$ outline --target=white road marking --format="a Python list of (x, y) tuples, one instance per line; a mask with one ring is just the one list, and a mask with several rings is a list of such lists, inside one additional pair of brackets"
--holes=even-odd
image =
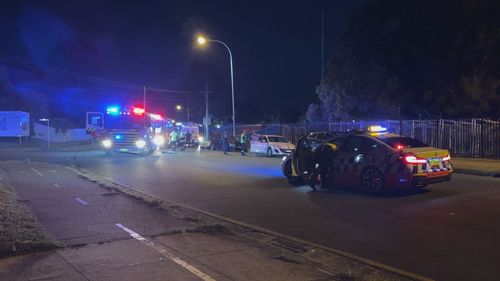
[(89, 205), (89, 203), (78, 197), (77, 197), (74, 199), (83, 205)]
[(128, 233), (135, 239), (141, 242), (151, 248), (157, 251), (161, 254), (182, 267), (195, 275), (201, 279), (207, 281), (216, 281), (213, 278), (184, 261), (168, 251), (164, 248), (160, 246), (156, 245), (151, 241), (150, 241), (119, 223), (115, 225)]
[(61, 186), (57, 184), (54, 184), (55, 187), (60, 188), (61, 188)]
[(31, 168), (31, 170), (32, 170), (40, 176), (43, 176), (43, 174), (34, 168)]

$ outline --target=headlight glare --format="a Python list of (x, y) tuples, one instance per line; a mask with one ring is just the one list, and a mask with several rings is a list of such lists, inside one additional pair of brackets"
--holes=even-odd
[(110, 148), (112, 145), (112, 141), (110, 139), (106, 139), (102, 141), (102, 145), (106, 148)]
[(135, 145), (139, 148), (144, 148), (146, 145), (146, 141), (144, 140), (139, 140), (135, 142)]
[(153, 142), (158, 146), (162, 146), (165, 142), (165, 138), (163, 136), (159, 135), (158, 135), (154, 137)]

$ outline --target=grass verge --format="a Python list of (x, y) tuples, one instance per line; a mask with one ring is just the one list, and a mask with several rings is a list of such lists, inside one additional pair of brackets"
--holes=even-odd
[(41, 227), (24, 204), (18, 201), (14, 192), (8, 183), (5, 173), (0, 170), (0, 258), (16, 255), (24, 254), (36, 251), (52, 249), (56, 247), (56, 243)]

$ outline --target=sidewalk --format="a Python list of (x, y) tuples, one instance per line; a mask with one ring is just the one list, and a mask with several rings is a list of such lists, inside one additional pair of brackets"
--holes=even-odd
[(53, 250), (8, 258), (0, 260), (0, 280), (183, 280), (411, 280), (397, 274), (371, 266), (349, 258), (307, 245), (302, 245), (254, 230), (235, 225), (177, 206), (164, 206), (157, 202), (146, 202), (105, 187), (103, 182), (92, 182), (78, 176), (67, 167), (34, 162), (5, 161), (0, 163), (19, 199), (27, 205), (44, 229), (54, 237), (61, 248)]
[(90, 150), (98, 148), (98, 146), (90, 141), (70, 142), (66, 143), (62, 143), (50, 142), (50, 148), (47, 147), (47, 142), (45, 141), (34, 139), (24, 140), (20, 143), (14, 140), (4, 140), (0, 141), (0, 149), (25, 149), (41, 151), (45, 150), (66, 151), (79, 151)]
[(485, 176), (500, 177), (500, 160), (489, 159), (477, 158), (452, 158), (451, 162), (455, 171), (454, 172), (474, 175)]

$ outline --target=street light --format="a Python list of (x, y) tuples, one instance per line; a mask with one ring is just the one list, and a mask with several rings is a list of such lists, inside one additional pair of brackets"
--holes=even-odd
[(232, 111), (233, 131), (233, 137), (237, 136), (236, 135), (235, 124), (236, 124), (235, 117), (236, 119), (235, 112), (235, 108), (234, 89), (233, 68), (232, 53), (228, 45), (223, 42), (222, 41), (208, 38), (202, 35), (198, 35), (196, 40), (198, 45), (200, 46), (204, 46), (209, 42), (215, 42), (223, 45), (227, 50), (229, 54), (230, 62), (231, 81), (232, 101)]
[(182, 110), (182, 106), (180, 105), (176, 105), (176, 109), (177, 111), (181, 111)]
[(42, 122), (47, 122), (47, 148), (50, 148), (50, 119), (48, 118), (42, 118), (38, 120)]

